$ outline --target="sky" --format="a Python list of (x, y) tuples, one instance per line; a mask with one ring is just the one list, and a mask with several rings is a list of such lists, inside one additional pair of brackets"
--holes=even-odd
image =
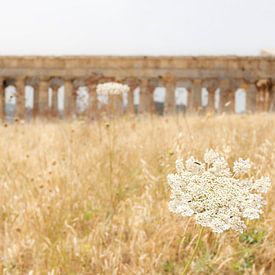
[(42, 0), (1, 0), (0, 30), (0, 55), (259, 55), (261, 48), (275, 48), (275, 0), (269, 0)]

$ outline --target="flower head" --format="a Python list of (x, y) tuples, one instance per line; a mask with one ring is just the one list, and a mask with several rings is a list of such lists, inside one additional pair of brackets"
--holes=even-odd
[(98, 84), (96, 90), (96, 91), (98, 95), (119, 95), (125, 93), (127, 93), (129, 90), (129, 86), (125, 84), (115, 83), (117, 82), (106, 82), (108, 83)]
[(251, 164), (249, 160), (245, 160), (241, 158), (240, 158), (234, 162), (233, 170), (236, 175), (240, 175), (245, 174), (251, 169)]
[(246, 228), (244, 219), (258, 219), (262, 213), (262, 207), (265, 203), (261, 193), (266, 193), (271, 185), (271, 181), (267, 176), (254, 181), (249, 178), (239, 178), (235, 176), (247, 173), (251, 166), (250, 162), (245, 160), (240, 159), (234, 163), (233, 171), (235, 174), (233, 175), (228, 163), (225, 159), (216, 152), (212, 150), (207, 150), (204, 156), (204, 162), (200, 162), (191, 156), (185, 163), (181, 159), (176, 161), (176, 173), (168, 175), (168, 182), (172, 190), (171, 197), (169, 204), (169, 210), (174, 213), (184, 216), (194, 216), (196, 223), (209, 228), (214, 232), (220, 233), (226, 230), (230, 229), (241, 232)]
[(205, 163), (210, 164), (211, 164), (217, 160), (219, 156), (217, 152), (216, 152), (212, 149), (208, 150), (207, 149), (204, 155), (204, 159)]

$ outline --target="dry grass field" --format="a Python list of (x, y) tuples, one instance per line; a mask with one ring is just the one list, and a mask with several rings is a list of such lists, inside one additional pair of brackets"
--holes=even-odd
[[(167, 208), (170, 192), (166, 177), (168, 173), (175, 172), (175, 159), (192, 155), (201, 158), (206, 148), (213, 148), (224, 154), (231, 162), (238, 157), (249, 158), (257, 168), (253, 170), (253, 176), (268, 175), (275, 182), (275, 115), (260, 114), (258, 115), (240, 115), (193, 117), (125, 117), (117, 120), (92, 122), (79, 121), (69, 122), (0, 125), (0, 189), (1, 193), (0, 264), (4, 274), (180, 274), (193, 251), (198, 229), (193, 220), (173, 215)], [(231, 231), (221, 234), (215, 234), (205, 229), (198, 253), (191, 266), (190, 274), (275, 274), (275, 208), (273, 187), (267, 196), (268, 203), (261, 219), (248, 224), (248, 230), (241, 235)]]

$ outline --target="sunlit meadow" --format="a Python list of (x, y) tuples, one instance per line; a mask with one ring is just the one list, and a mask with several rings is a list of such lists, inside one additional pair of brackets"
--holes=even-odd
[[(171, 192), (167, 180), (167, 174), (175, 172), (175, 159), (193, 156), (201, 159), (207, 148), (212, 148), (224, 155), (230, 163), (239, 158), (248, 158), (258, 167), (251, 170), (251, 177), (270, 176), (271, 180), (275, 181), (275, 116), (270, 114), (253, 115), (148, 117), (139, 116), (135, 117), (128, 116), (111, 120), (63, 122), (25, 124), (18, 122), (13, 124), (0, 126), (0, 184), (1, 192), (0, 263), (3, 274), (180, 274), (192, 254), (199, 230), (193, 219), (185, 218), (175, 215), (169, 211), (168, 204)], [(189, 274), (275, 274), (275, 242), (274, 187), (267, 195), (267, 204), (260, 219), (247, 223), (247, 229), (241, 234), (234, 231), (227, 231), (221, 234), (205, 229), (198, 251), (190, 267)]]

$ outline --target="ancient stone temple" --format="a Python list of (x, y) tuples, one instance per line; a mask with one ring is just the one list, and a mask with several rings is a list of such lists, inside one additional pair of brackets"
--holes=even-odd
[[(32, 105), (30, 109), (32, 118), (47, 118), (59, 116), (58, 92), (61, 86), (64, 90), (63, 103), (63, 118), (73, 118), (77, 112), (77, 99), (79, 87), (86, 86), (88, 93), (88, 104), (84, 114), (92, 118), (97, 117), (101, 108), (98, 103), (98, 97), (96, 93), (96, 84), (111, 81), (128, 84), (130, 88), (125, 106), (117, 104), (118, 108), (122, 108), (124, 113), (157, 113), (157, 108), (152, 95), (157, 87), (163, 87), (165, 92), (165, 100), (163, 104), (163, 114), (173, 114), (177, 111), (176, 90), (181, 87), (187, 91), (188, 100), (184, 108), (187, 113), (202, 112), (224, 112), (231, 113), (235, 111), (235, 91), (241, 89), (245, 92), (246, 104), (246, 113), (259, 112), (275, 111), (275, 58), (270, 56), (250, 57), (225, 56), (221, 57), (154, 57), (146, 56), (128, 57), (94, 56), (75, 56), (45, 57), (27, 56), (21, 57), (1, 56), (0, 61), (0, 90), (1, 96), (0, 105), (2, 119), (7, 111), (7, 87), (14, 87), (15, 107), (14, 116), (24, 120), (27, 111), (26, 100), (26, 87), (32, 87)], [(208, 97), (206, 106), (202, 104), (202, 89), (207, 90)], [(134, 90), (139, 87), (139, 101), (137, 105), (134, 104)], [(217, 91), (219, 91), (219, 101), (215, 100)], [(49, 91), (51, 95), (51, 104), (49, 104)]]

